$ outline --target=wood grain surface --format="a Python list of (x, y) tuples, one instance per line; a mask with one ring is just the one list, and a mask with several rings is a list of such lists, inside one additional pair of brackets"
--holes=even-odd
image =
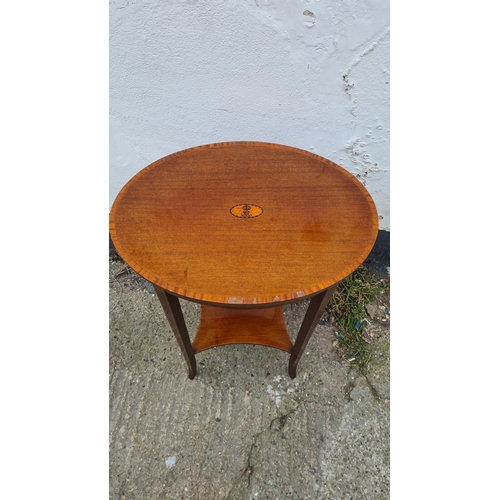
[(372, 248), (378, 232), (378, 215), (372, 199), (364, 186), (351, 174), (333, 162), (306, 151), (282, 145), (256, 142), (231, 142), (206, 145), (184, 150), (156, 161), (139, 172), (123, 187), (113, 204), (110, 215), (110, 234), (118, 253), (137, 272), (152, 283), (181, 297), (203, 303), (240, 307), (286, 303), (324, 290), (349, 275), (363, 262)]
[(282, 306), (260, 309), (231, 309), (201, 305), (200, 323), (192, 345), (195, 354), (209, 348), (222, 345), (235, 344), (246, 344), (263, 345), (280, 349), (290, 353), (293, 345), (286, 328)]

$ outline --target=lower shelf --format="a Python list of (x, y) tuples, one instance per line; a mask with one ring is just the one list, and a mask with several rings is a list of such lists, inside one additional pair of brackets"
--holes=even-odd
[(251, 344), (262, 345), (277, 348), (290, 353), (293, 345), (285, 325), (283, 310), (282, 306), (259, 309), (228, 309), (201, 305), (201, 312), (200, 323), (192, 345), (195, 354), (204, 350), (217, 346), (232, 344)]

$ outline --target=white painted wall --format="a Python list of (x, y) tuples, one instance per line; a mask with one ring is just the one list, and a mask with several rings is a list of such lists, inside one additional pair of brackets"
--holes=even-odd
[(373, 197), (380, 215), (380, 229), (389, 230), (389, 0), (110, 0), (110, 205), (122, 187), (135, 173), (158, 158), (182, 149), (208, 143), (237, 140), (274, 142), (309, 150), (336, 162), (360, 178)]

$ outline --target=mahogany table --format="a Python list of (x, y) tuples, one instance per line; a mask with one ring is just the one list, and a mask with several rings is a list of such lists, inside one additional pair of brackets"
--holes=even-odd
[[(137, 173), (120, 191), (110, 211), (110, 234), (116, 249), (125, 262), (141, 276), (152, 283), (188, 365), (190, 380), (196, 375), (196, 354), (211, 347), (238, 343), (257, 344), (281, 349), (289, 353), (289, 376), (294, 379), (299, 360), (338, 282), (350, 274), (365, 260), (373, 246), (378, 232), (378, 218), (375, 206), (365, 187), (351, 174), (333, 162), (306, 151), (282, 145), (258, 142), (228, 142), (201, 146), (181, 151), (158, 160)], [(293, 343), (286, 329), (282, 305), (311, 297), (301, 328)], [(178, 297), (201, 304), (200, 324), (192, 343), (188, 334)]]

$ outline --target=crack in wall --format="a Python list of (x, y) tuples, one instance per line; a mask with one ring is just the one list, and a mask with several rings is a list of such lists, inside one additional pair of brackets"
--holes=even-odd
[(367, 46), (359, 55), (354, 58), (342, 76), (344, 90), (350, 98), (352, 103), (350, 112), (353, 116), (357, 116), (356, 108), (358, 104), (357, 95), (352, 91), (355, 84), (350, 78), (352, 69), (358, 65), (363, 59), (367, 55), (373, 51), (379, 44), (390, 32), (390, 27), (386, 27), (378, 37)]

